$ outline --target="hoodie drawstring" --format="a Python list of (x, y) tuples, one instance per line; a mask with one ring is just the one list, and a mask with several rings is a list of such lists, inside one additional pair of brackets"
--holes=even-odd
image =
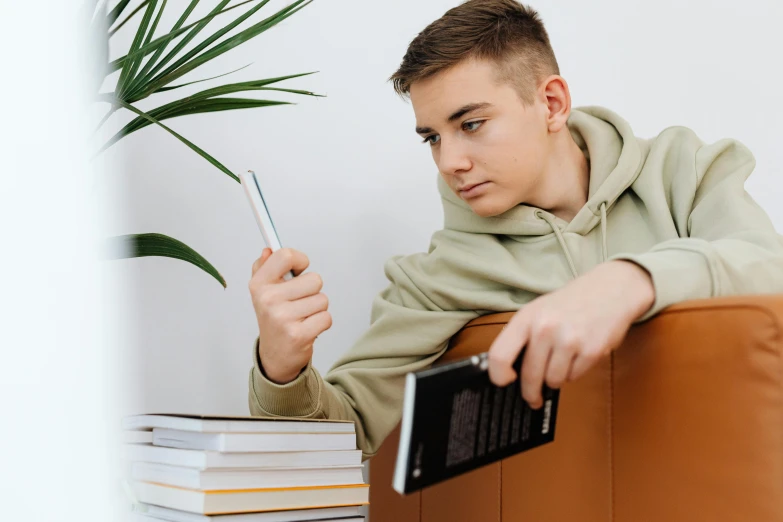
[(606, 262), (608, 259), (607, 236), (606, 225), (606, 202), (602, 202), (600, 206), (601, 216), (600, 218), (602, 242), (602, 248), (603, 262)]
[[(579, 275), (574, 264), (573, 259), (561, 231), (554, 221), (554, 219), (540, 211), (536, 211), (536, 216), (542, 219), (548, 223), (556, 237), (561, 248), (567, 260), (570, 269), (575, 279)], [(600, 206), (600, 213), (601, 211), (600, 221), (602, 244), (602, 254), (603, 262), (607, 262), (608, 256), (606, 220), (606, 209), (607, 205), (604, 201)]]
[(574, 278), (578, 277), (578, 273), (575, 267), (571, 254), (559, 228), (551, 217), (537, 210), (536, 215), (546, 221), (550, 226), (556, 236), (560, 246), (564, 253)]

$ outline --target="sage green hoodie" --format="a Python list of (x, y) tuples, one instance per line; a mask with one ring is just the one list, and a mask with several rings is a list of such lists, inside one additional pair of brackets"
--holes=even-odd
[(427, 253), (391, 257), (383, 267), (390, 284), (373, 299), (370, 326), (323, 378), (310, 363), (295, 380), (282, 386), (270, 382), (261, 372), (255, 347), (255, 364), (250, 374), (249, 403), (251, 414), (343, 419), (355, 421), (358, 445), (366, 459), (372, 456), (400, 420), (405, 374), (428, 367), (444, 353), (450, 338), (472, 319), (488, 313), (514, 311), (541, 294), (553, 291), (605, 260), (625, 259), (636, 263), (650, 272), (657, 297), (651, 310), (639, 320), (645, 320), (670, 304), (690, 299), (739, 294), (783, 292), (783, 242), (765, 213), (744, 190), (744, 182), (756, 165), (752, 153), (739, 142), (727, 139), (707, 145), (685, 127), (669, 127), (653, 139), (636, 138), (627, 122), (603, 107), (574, 108), (567, 124), (572, 135), (590, 162), (588, 201), (570, 223), (532, 206), (519, 205), (496, 217), (479, 217), (437, 176), (444, 212), (444, 228), (434, 233)]

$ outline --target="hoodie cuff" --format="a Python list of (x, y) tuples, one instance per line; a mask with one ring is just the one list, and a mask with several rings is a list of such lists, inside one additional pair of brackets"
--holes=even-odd
[(320, 401), (320, 377), (310, 361), (298, 376), (294, 380), (284, 384), (277, 384), (268, 379), (263, 372), (258, 353), (258, 338), (254, 344), (254, 366), (251, 372), (251, 391), (256, 404), (263, 413), (273, 416), (302, 417), (311, 417), (317, 412)]
[(634, 322), (637, 323), (646, 321), (668, 306), (681, 302), (693, 299), (707, 298), (713, 295), (712, 279), (708, 260), (704, 254), (696, 250), (672, 248), (668, 248), (664, 250), (652, 251), (640, 254), (623, 254), (612, 256), (609, 260), (623, 260), (632, 262), (644, 269), (650, 274), (655, 292), (655, 299), (651, 308), (643, 315)]

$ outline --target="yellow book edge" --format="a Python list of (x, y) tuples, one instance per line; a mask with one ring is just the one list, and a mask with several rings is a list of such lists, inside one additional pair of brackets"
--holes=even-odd
[(247, 489), (225, 490), (198, 490), (149, 481), (139, 481), (146, 483), (168, 488), (212, 495), (263, 492), (286, 491), (307, 490), (342, 489), (348, 489), (369, 488), (371, 485), (362, 483), (360, 484), (336, 485), (324, 486), (302, 486), (279, 488), (261, 488)]
[(364, 502), (359, 504), (339, 504), (317, 505), (302, 507), (267, 510), (237, 511), (223, 511), (207, 512), (203, 514), (210, 516), (216, 515), (230, 515), (235, 514), (258, 513), (278, 512), (311, 509), (317, 509), (341, 507), (348, 507), (369, 505), (369, 502)]
[[(145, 483), (168, 488), (208, 494), (210, 495), (221, 494), (261, 492), (307, 490), (344, 489), (351, 488), (369, 488), (369, 484), (361, 484), (307, 487), (273, 488), (246, 489), (238, 490), (196, 490), (163, 484), (155, 482), (147, 482)], [(304, 509), (316, 509), (336, 507), (345, 507), (369, 505), (369, 501), (359, 503), (339, 504), (332, 504), (305, 506), (299, 506), (290, 508), (266, 510), (234, 511), (213, 511), (202, 513), (205, 515), (224, 515), (248, 513), (258, 513), (299, 510)]]

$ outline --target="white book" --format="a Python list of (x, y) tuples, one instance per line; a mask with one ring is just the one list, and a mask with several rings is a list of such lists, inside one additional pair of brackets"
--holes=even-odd
[(132, 461), (150, 462), (201, 469), (242, 468), (314, 468), (328, 466), (356, 466), (361, 464), (361, 450), (282, 452), (240, 453), (223, 453), (212, 451), (171, 448), (146, 444), (129, 444), (125, 446), (125, 458)]
[(255, 470), (242, 469), (238, 470), (201, 470), (169, 465), (143, 462), (133, 462), (131, 468), (131, 475), (134, 480), (157, 483), (191, 489), (210, 491), (249, 489), (307, 487), (360, 484), (364, 482), (361, 466), (312, 469), (277, 469)]
[(254, 513), (223, 515), (202, 515), (153, 505), (139, 504), (135, 512), (131, 516), (132, 522), (154, 522), (162, 520), (169, 522), (313, 522), (339, 519), (339, 522), (363, 522), (364, 518), (361, 514), (360, 507), (356, 506), (298, 510), (291, 510), (261, 513)]
[[(275, 512), (222, 515), (206, 515), (191, 513), (159, 506), (144, 504), (137, 504), (136, 511), (140, 516), (146, 515), (142, 522), (154, 522), (147, 517), (154, 517), (154, 520), (165, 520), (171, 522), (303, 522), (351, 518), (349, 520), (363, 520), (359, 506), (353, 506), (279, 511)], [(348, 522), (348, 520), (341, 520), (340, 522)]]
[(122, 431), (122, 441), (127, 444), (144, 444), (152, 442), (152, 430), (144, 431), (137, 431)]
[(309, 509), (331, 507), (365, 505), (369, 503), (369, 485), (363, 484), (344, 486), (331, 486), (307, 488), (275, 488), (211, 492), (195, 490), (144, 482), (134, 482), (135, 497), (141, 502), (194, 513), (212, 515), (238, 513), (249, 513), (297, 509)]
[(157, 446), (225, 452), (275, 452), (298, 451), (351, 450), (356, 450), (356, 433), (206, 433), (160, 428), (153, 428), (153, 444)]
[[(127, 522), (177, 522), (182, 519), (172, 519), (157, 517), (136, 513), (132, 513), (128, 515)], [(312, 519), (296, 519), (299, 520), (304, 520), (308, 522), (365, 522), (365, 518), (362, 516), (344, 518), (346, 517), (323, 519), (324, 518)], [(197, 520), (203, 520), (207, 521), (214, 520), (219, 520), (227, 522), (235, 522), (236, 517), (245, 516), (250, 516), (250, 514), (245, 515), (227, 515), (216, 517), (204, 516), (205, 518)], [(251, 521), (284, 520), (290, 519), (283, 519), (271, 518), (267, 519), (253, 518), (251, 519), (241, 519)], [(260, 513), (257, 515), (276, 514), (274, 513)], [(278, 512), (282, 514), (287, 512)]]
[(133, 522), (154, 522), (162, 520), (170, 522), (312, 522), (339, 519), (339, 522), (363, 522), (364, 518), (361, 514), (360, 507), (356, 506), (298, 510), (290, 510), (273, 512), (224, 515), (202, 515), (153, 505), (139, 504), (136, 511), (132, 515)]
[(126, 430), (135, 430), (159, 428), (175, 429), (200, 432), (250, 433), (355, 433), (355, 427), (354, 422), (325, 419), (308, 419), (283, 417), (233, 416), (220, 416), (173, 414), (145, 414), (124, 417), (122, 427)]

